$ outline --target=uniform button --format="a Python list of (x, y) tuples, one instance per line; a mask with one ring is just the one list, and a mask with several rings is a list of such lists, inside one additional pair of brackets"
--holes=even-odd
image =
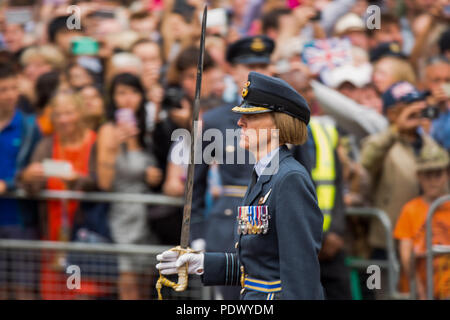
[(232, 145), (227, 145), (226, 148), (226, 152), (234, 152), (235, 151), (235, 147)]
[(224, 212), (224, 213), (226, 216), (230, 216), (232, 214), (232, 210), (230, 209), (226, 209)]
[(235, 245), (236, 250), (237, 249), (239, 245), (239, 242), (236, 242)]

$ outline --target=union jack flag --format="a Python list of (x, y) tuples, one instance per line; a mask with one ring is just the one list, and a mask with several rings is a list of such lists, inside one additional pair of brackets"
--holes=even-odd
[(317, 74), (327, 69), (332, 69), (338, 66), (344, 65), (352, 62), (351, 47), (351, 42), (347, 39), (329, 38), (331, 39), (323, 39), (315, 40), (305, 43), (302, 53), (302, 59), (309, 67), (312, 72)]

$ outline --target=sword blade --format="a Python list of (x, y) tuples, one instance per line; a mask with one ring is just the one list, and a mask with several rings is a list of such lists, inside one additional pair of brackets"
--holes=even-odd
[(197, 68), (197, 72), (195, 96), (192, 121), (191, 131), (190, 160), (188, 166), (187, 179), (185, 193), (185, 202), (183, 212), (183, 217), (181, 233), (180, 246), (182, 248), (187, 248), (189, 245), (190, 228), (191, 212), (193, 187), (194, 169), (194, 148), (197, 138), (197, 127), (200, 105), (200, 98), (203, 69), (205, 46), (206, 21), (207, 19), (207, 7), (205, 4), (202, 20), (202, 24), (200, 44), (200, 51)]

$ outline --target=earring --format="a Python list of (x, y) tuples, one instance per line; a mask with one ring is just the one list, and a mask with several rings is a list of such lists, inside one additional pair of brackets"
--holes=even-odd
[(271, 132), (271, 136), (274, 138), (278, 138), (279, 136), (279, 130), (277, 129), (272, 129)]

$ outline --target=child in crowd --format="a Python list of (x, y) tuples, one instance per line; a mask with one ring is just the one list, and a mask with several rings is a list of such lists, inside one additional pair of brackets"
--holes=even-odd
[[(394, 237), (399, 240), (400, 259), (403, 272), (409, 279), (415, 272), (417, 295), (418, 299), (426, 299), (426, 269), (424, 255), (426, 251), (426, 221), (430, 206), (437, 198), (449, 194), (449, 157), (447, 152), (436, 146), (423, 150), (417, 161), (417, 174), (420, 186), (423, 192), (421, 196), (417, 197), (406, 203), (402, 210), (394, 231)], [(434, 257), (433, 266), (434, 298), (439, 299), (450, 299), (450, 259), (447, 255)], [(432, 244), (450, 245), (450, 200), (437, 208), (432, 221)], [(411, 269), (412, 252), (417, 259), (415, 271)]]

